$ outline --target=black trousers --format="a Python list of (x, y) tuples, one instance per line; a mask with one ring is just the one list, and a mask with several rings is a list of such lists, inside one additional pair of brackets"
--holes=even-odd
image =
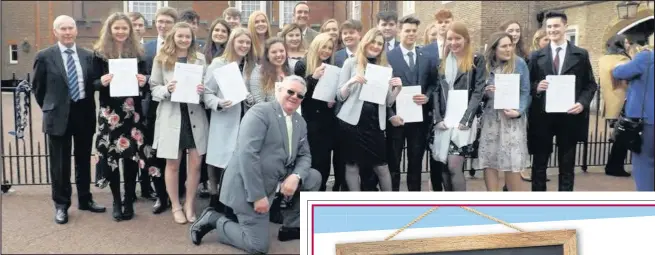
[(628, 149), (624, 145), (620, 143), (612, 143), (612, 145), (606, 166), (605, 171), (609, 173), (625, 171), (624, 168), (624, 163), (628, 153)]
[(387, 127), (387, 146), (388, 150), (387, 157), (392, 180), (392, 191), (399, 191), (401, 175), (400, 171), (401, 167), (403, 150), (406, 140), (407, 144), (407, 183), (408, 191), (421, 191), (422, 160), (426, 151), (427, 141), (427, 127), (425, 123), (421, 122), (419, 123), (408, 123), (403, 126), (397, 127), (391, 126)]
[[(563, 137), (557, 136), (556, 139), (558, 158), (559, 171), (558, 186), (558, 191), (573, 191), (574, 187), (574, 173), (576, 149), (577, 141)], [(546, 147), (552, 148), (552, 136), (551, 134), (549, 141), (544, 140), (537, 144), (536, 145), (544, 148), (533, 153), (532, 180), (532, 191), (546, 191), (547, 189), (546, 183), (548, 163), (551, 153)]]
[[(321, 173), (322, 177), (320, 191), (325, 191), (327, 181), (330, 175), (332, 163), (335, 161), (332, 156), (335, 149), (336, 139), (335, 135), (336, 125), (336, 119), (332, 118), (328, 119), (322, 119), (318, 118), (313, 120), (307, 121), (308, 136), (308, 140), (312, 157), (312, 167)], [(334, 153), (335, 157), (338, 153)]]
[(443, 174), (444, 169), (447, 169), (447, 165), (442, 162), (434, 160), (431, 155), (431, 152), (429, 155), (429, 163), (430, 171), (429, 169), (432, 190), (435, 191), (442, 191), (444, 190), (443, 185), (444, 184), (443, 177), (442, 172)]
[(52, 135), (48, 135), (49, 149), (49, 154), (52, 197), (56, 208), (67, 210), (71, 205), (72, 186), (71, 181), (71, 147), (74, 147), (75, 180), (79, 205), (92, 200), (92, 194), (90, 193), (91, 173), (91, 153), (93, 140), (94, 130), (89, 127), (90, 123), (84, 123), (85, 117), (82, 111), (88, 111), (88, 106), (72, 102), (71, 101), (66, 133), (60, 136)]

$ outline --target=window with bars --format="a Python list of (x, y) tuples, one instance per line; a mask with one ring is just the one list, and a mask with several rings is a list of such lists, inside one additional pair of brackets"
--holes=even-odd
[(10, 55), (9, 62), (11, 64), (17, 64), (18, 62), (18, 45), (16, 44), (13, 44), (9, 45), (9, 57)]
[(575, 26), (569, 26), (565, 33), (566, 38), (571, 44), (576, 45), (577, 45), (578, 31), (578, 27), (574, 25)]
[(380, 10), (383, 11), (397, 11), (396, 1), (380, 1)]
[(403, 1), (403, 16), (404, 16), (416, 13), (415, 12), (415, 1)]
[(361, 1), (350, 1), (348, 2), (349, 6), (350, 19), (359, 20), (361, 19)]
[(156, 23), (154, 22), (156, 13), (159, 8), (164, 7), (168, 5), (168, 1), (125, 1), (125, 12), (139, 12), (144, 16), (145, 20), (146, 26), (151, 26)]
[(242, 23), (247, 23), (250, 16), (253, 12), (258, 10), (262, 11), (266, 13), (266, 1), (235, 1), (235, 4), (236, 8), (240, 10), (242, 14)]
[(292, 23), (293, 16), (294, 12), (294, 8), (297, 3), (302, 1), (279, 1), (280, 6), (279, 7), (280, 12), (279, 16), (281, 21), (279, 25), (281, 29), (284, 25)]

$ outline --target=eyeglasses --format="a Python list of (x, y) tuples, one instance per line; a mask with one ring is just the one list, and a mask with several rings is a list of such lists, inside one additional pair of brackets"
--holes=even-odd
[(287, 93), (290, 96), (294, 96), (295, 94), (297, 98), (303, 100), (305, 96), (302, 94), (296, 92), (290, 89), (289, 90), (288, 88)]

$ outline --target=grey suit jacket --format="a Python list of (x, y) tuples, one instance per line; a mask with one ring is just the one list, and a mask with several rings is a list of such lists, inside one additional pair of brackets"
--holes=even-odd
[(283, 181), (289, 174), (298, 174), (302, 180), (307, 178), (311, 164), (311, 158), (307, 135), (307, 129), (306, 122), (299, 113), (294, 112), (292, 118), (293, 125), (292, 138), (292, 152), (287, 151), (289, 147), (285, 115), (278, 101), (256, 104), (244, 115), (238, 135), (236, 149), (224, 174), (222, 184), (222, 189), (219, 200), (237, 212), (254, 213), (253, 202), (265, 197), (272, 198), (275, 194), (278, 183)]
[(310, 27), (308, 27), (305, 34), (303, 38), (305, 43), (306, 47), (308, 47), (317, 35), (320, 34), (319, 32), (314, 30)]
[[(62, 57), (58, 44), (38, 52), (34, 62), (33, 69), (32, 87), (34, 92), (35, 99), (41, 108), (43, 113), (43, 122), (42, 126), (44, 134), (59, 136), (64, 135), (68, 126), (69, 112), (71, 101), (70, 95), (68, 91), (68, 80), (66, 70), (64, 66), (66, 61)], [(88, 129), (90, 134), (94, 133), (96, 125), (95, 112), (95, 94), (96, 88), (93, 84), (93, 81), (100, 77), (92, 65), (92, 53), (76, 45), (76, 50), (83, 72), (81, 75), (84, 81), (85, 98), (77, 102), (77, 105), (81, 107), (82, 112), (82, 116), (77, 116), (80, 126)]]

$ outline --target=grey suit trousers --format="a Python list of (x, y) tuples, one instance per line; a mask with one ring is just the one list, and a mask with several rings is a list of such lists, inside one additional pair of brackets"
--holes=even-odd
[[(261, 214), (254, 211), (253, 207), (247, 212), (234, 212), (239, 222), (237, 223), (224, 216), (218, 219), (216, 223), (216, 229), (218, 233), (219, 242), (233, 246), (252, 254), (263, 254), (268, 253), (270, 243), (269, 236), (269, 213)], [(293, 208), (282, 210), (283, 220), (283, 226), (291, 228), (298, 228), (300, 225), (300, 197), (296, 195), (293, 199)], [(318, 191), (321, 185), (322, 177), (320, 173), (314, 169), (310, 169), (307, 178), (303, 179), (299, 187), (300, 191)], [(269, 197), (269, 203), (272, 203), (273, 199)]]

